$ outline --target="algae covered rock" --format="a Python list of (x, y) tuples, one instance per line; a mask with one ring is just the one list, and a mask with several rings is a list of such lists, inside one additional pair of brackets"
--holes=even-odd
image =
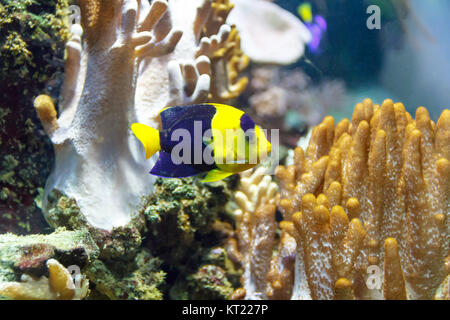
[(9, 233), (0, 235), (0, 282), (13, 281), (18, 281), (23, 274), (39, 277), (45, 274), (47, 269), (46, 262), (50, 259), (55, 259), (65, 266), (76, 265), (81, 269), (92, 259), (98, 258), (99, 250), (95, 243), (90, 236), (88, 232), (82, 230), (70, 231), (60, 228), (53, 233), (48, 235), (38, 235), (19, 236)]
[(227, 204), (230, 198), (230, 190), (235, 182), (233, 177), (220, 182), (204, 184), (200, 182), (195, 178), (185, 178), (181, 179), (160, 179), (156, 181), (154, 194), (145, 200), (142, 210), (146, 218), (148, 231), (144, 243), (154, 255), (162, 259), (163, 263), (162, 268), (168, 273), (165, 293), (172, 299), (227, 299), (239, 281), (240, 273), (227, 256), (226, 250), (222, 247), (224, 240), (228, 237), (233, 222)]
[(156, 181), (154, 194), (148, 198), (143, 209), (149, 231), (147, 239), (147, 245), (155, 255), (159, 256), (167, 263), (173, 265), (184, 263), (197, 254), (200, 248), (214, 245), (217, 241), (214, 234), (213, 223), (221, 216), (226, 216), (225, 205), (230, 197), (230, 192), (227, 185), (224, 181), (208, 184), (199, 183), (193, 178), (186, 178), (182, 179), (160, 179)]
[(50, 1), (14, 0), (0, 0), (0, 174), (0, 232), (11, 232), (23, 234), (47, 232), (45, 221), (32, 200), (38, 195), (38, 188), (43, 186), (53, 163), (53, 152), (50, 142), (45, 136), (40, 123), (35, 114), (33, 103), (34, 97), (43, 92), (49, 93), (52, 97), (57, 98), (64, 68), (64, 46), (68, 36), (68, 30), (63, 20), (67, 6), (67, 0)]
[(202, 251), (200, 263), (196, 269), (193, 268), (185, 270), (177, 279), (177, 280), (170, 290), (170, 297), (173, 299), (180, 299), (184, 300), (188, 299), (213, 300), (225, 300), (229, 299), (234, 289), (240, 286), (240, 279), (242, 275), (242, 269), (238, 269), (236, 265), (229, 258), (226, 250), (221, 245), (210, 249), (206, 248)]
[(8, 299), (19, 300), (79, 300), (85, 298), (89, 291), (89, 282), (79, 271), (79, 269), (73, 269), (73, 266), (66, 267), (54, 259), (47, 260), (46, 265), (49, 276), (32, 277), (26, 274), (22, 275), (20, 282), (13, 281), (7, 282), (0, 282), (0, 295)]
[[(114, 228), (110, 231), (96, 228), (88, 223), (74, 199), (67, 196), (55, 189), (48, 196), (48, 209), (45, 213), (45, 218), (50, 225), (55, 228), (64, 227), (70, 230), (87, 230), (100, 249), (100, 258), (104, 259), (108, 259), (127, 256), (131, 257), (135, 255), (142, 242), (141, 231), (144, 227), (144, 218), (137, 213), (130, 223), (126, 226)], [(103, 214), (108, 214), (108, 211)]]
[[(100, 251), (87, 229), (70, 231), (60, 228), (50, 235), (37, 235), (19, 236), (8, 233), (0, 236), (0, 292), (14, 299), (55, 299), (64, 298), (63, 292), (55, 292), (51, 287), (66, 279), (62, 276), (67, 275), (68, 270), (77, 270), (84, 276), (80, 281), (80, 290), (73, 290), (74, 294), (69, 296), (73, 298), (84, 298), (87, 294), (87, 278), (91, 284), (92, 289), (89, 295), (90, 298), (112, 299), (162, 299), (163, 295), (159, 289), (164, 283), (165, 272), (160, 269), (161, 260), (152, 256), (148, 250), (143, 248), (129, 258), (126, 254), (117, 259), (99, 259)], [(66, 289), (63, 284), (62, 291), (72, 289), (69, 283)], [(56, 269), (56, 275), (51, 272)]]
[(163, 294), (160, 290), (165, 278), (165, 273), (160, 267), (162, 262), (160, 259), (153, 257), (147, 249), (143, 248), (137, 254), (134, 259), (128, 261), (114, 260), (94, 260), (85, 270), (88, 277), (95, 285), (93, 298), (106, 298), (114, 300), (120, 299), (135, 300), (159, 300), (163, 298)]
[[(1, 0), (0, 5), (0, 49), (2, 58), (0, 62), (0, 83), (8, 89), (24, 89), (26, 94), (31, 94), (36, 89), (26, 87), (27, 84), (41, 85), (50, 80), (56, 72), (60, 72), (64, 69), (63, 58), (65, 41), (68, 40), (68, 29), (64, 21), (69, 0), (46, 0), (42, 1), (26, 0)], [(9, 92), (2, 91), (2, 95), (9, 95)]]
[(184, 300), (188, 299), (203, 300), (224, 300), (229, 299), (234, 289), (227, 277), (225, 270), (218, 266), (214, 265), (203, 265), (193, 274), (187, 276), (186, 280), (174, 286), (171, 292), (171, 296), (176, 299), (180, 299)]

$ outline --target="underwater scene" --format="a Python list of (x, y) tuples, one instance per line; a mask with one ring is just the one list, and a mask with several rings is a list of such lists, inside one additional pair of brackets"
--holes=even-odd
[(450, 0), (391, 0), (0, 0), (0, 300), (449, 300), (450, 248)]

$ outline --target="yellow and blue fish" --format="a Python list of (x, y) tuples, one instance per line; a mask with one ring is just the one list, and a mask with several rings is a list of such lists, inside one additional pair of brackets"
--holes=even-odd
[[(159, 158), (149, 173), (160, 177), (175, 178), (187, 177), (204, 173), (208, 173), (202, 182), (211, 182), (221, 180), (231, 175), (256, 167), (271, 150), (271, 144), (267, 139), (263, 130), (244, 112), (231, 106), (211, 103), (198, 105), (169, 107), (162, 110), (160, 116), (162, 127), (161, 131), (139, 123), (131, 124), (132, 131), (144, 146), (147, 159), (159, 151)], [(183, 138), (181, 143), (179, 137)]]
[(313, 15), (312, 10), (311, 3), (305, 2), (299, 5), (297, 9), (297, 13), (301, 18), (310, 32), (312, 36), (312, 40), (308, 44), (309, 50), (313, 53), (319, 53), (320, 49), (319, 47), (324, 34), (327, 29), (327, 23), (324, 17), (320, 15)]

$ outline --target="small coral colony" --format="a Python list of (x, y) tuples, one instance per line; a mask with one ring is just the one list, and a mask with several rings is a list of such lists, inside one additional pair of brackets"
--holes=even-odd
[[(303, 71), (274, 71), (274, 65), (290, 65), (308, 53), (320, 55), (322, 38), (329, 28), (323, 16), (313, 13), (309, 2), (300, 4), (297, 16), (266, 0), (145, 0), (45, 1), (40, 5), (28, 0), (0, 2), (1, 36), (8, 39), (1, 54), (13, 54), (16, 64), (2, 63), (3, 73), (28, 63), (33, 67), (35, 84), (29, 84), (26, 73), (9, 73), (18, 80), (2, 85), (4, 100), (23, 105), (26, 111), (15, 125), (8, 116), (18, 105), (0, 105), (1, 144), (12, 150), (12, 145), (25, 143), (21, 157), (36, 157), (46, 177), (36, 181), (37, 172), (16, 176), (22, 161), (13, 151), (1, 154), (0, 189), (0, 298), (5, 299), (324, 299), (449, 299), (450, 110), (444, 109), (435, 123), (424, 106), (410, 114), (401, 102), (365, 100), (355, 105), (352, 117), (337, 121), (320, 108), (325, 94), (340, 95), (341, 87), (333, 83), (315, 91), (316, 102), (306, 102), (304, 92), (312, 92)], [(307, 106), (286, 118), (287, 106), (301, 101)], [(32, 130), (46, 133), (29, 138), (19, 128), (35, 124)], [(35, 45), (42, 43), (48, 61), (40, 61)], [(14, 32), (15, 25), (23, 25), (29, 36)], [(281, 164), (270, 173), (268, 160)], [(267, 128), (279, 128), (280, 136), (268, 132)], [(15, 218), (24, 208), (33, 213)], [(32, 224), (44, 215), (46, 223)], [(14, 99), (18, 92), (27, 99)]]

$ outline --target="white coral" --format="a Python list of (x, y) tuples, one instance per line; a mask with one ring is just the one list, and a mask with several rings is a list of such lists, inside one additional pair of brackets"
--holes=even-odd
[[(213, 11), (212, 0), (154, 0), (151, 4), (146, 0), (123, 0), (111, 2), (97, 1), (80, 1), (84, 18), (85, 35), (82, 39), (83, 28), (77, 23), (72, 26), (72, 37), (67, 46), (66, 71), (58, 118), (50, 99), (36, 98), (35, 106), (42, 122), (55, 147), (56, 160), (55, 167), (47, 182), (43, 204), (45, 212), (49, 210), (47, 198), (52, 189), (58, 189), (75, 200), (89, 223), (94, 227), (109, 230), (129, 223), (133, 214), (138, 208), (141, 196), (151, 193), (155, 177), (147, 173), (155, 163), (155, 157), (147, 162), (140, 144), (130, 131), (131, 122), (140, 122), (154, 127), (158, 126), (157, 115), (162, 108), (172, 105), (182, 105), (205, 102), (210, 91), (211, 77), (210, 59), (208, 55), (199, 53), (202, 44), (209, 39), (202, 40), (204, 27), (211, 19)], [(226, 40), (222, 27), (220, 35), (222, 42)]]
[(234, 0), (235, 8), (230, 14), (227, 21), (232, 24), (236, 24), (242, 38), (243, 43), (242, 48), (245, 54), (249, 56), (252, 61), (260, 63), (269, 63), (285, 65), (294, 63), (303, 55), (306, 44), (311, 41), (311, 34), (304, 24), (296, 17), (288, 11), (271, 2), (262, 0)]

